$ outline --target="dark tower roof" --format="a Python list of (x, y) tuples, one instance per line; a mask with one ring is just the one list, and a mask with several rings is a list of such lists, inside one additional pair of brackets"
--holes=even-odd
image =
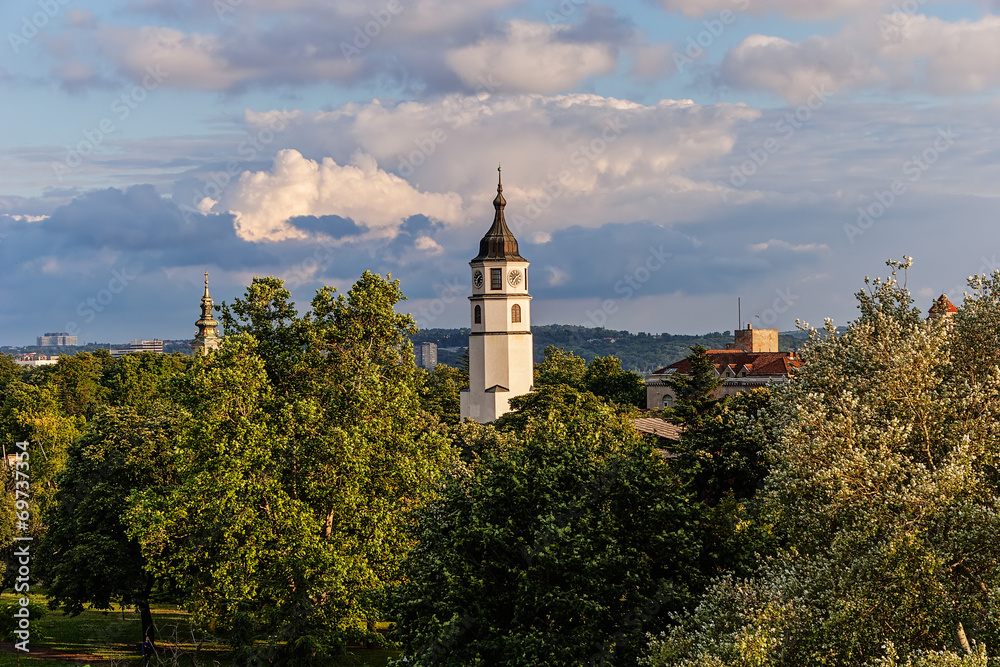
[(498, 182), (497, 195), (494, 200), (495, 214), (493, 224), (481, 241), (479, 254), (471, 261), (492, 260), (528, 261), (519, 255), (517, 241), (505, 222), (503, 210), (506, 202), (502, 195), (502, 184), (498, 173)]

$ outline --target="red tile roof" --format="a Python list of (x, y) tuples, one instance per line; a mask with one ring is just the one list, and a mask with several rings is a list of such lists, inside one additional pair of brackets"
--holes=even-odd
[(959, 311), (943, 293), (933, 304), (929, 310), (928, 315), (929, 318), (939, 315), (949, 315)]
[[(724, 374), (727, 367), (731, 367), (738, 376), (742, 368), (746, 366), (746, 377), (788, 375), (792, 369), (800, 366), (802, 362), (790, 352), (764, 353), (755, 353), (736, 350), (709, 350), (705, 353), (714, 363), (718, 373)], [(653, 372), (653, 376), (664, 375), (670, 372), (689, 373), (692, 366), (687, 358)]]

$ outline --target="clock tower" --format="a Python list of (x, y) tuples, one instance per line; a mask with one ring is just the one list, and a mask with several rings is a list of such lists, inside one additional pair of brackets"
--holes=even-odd
[(530, 327), (530, 296), (528, 292), (527, 277), (528, 262), (519, 254), (517, 241), (504, 220), (505, 199), (502, 194), (502, 184), (498, 179), (497, 195), (494, 201), (495, 214), (493, 224), (480, 243), (479, 254), (471, 261), (472, 295), (470, 299), (471, 330), (468, 350), (470, 387), (461, 393), (461, 415), (483, 423), (492, 421), (510, 410), (509, 399), (532, 391), (533, 375), (533, 342)]

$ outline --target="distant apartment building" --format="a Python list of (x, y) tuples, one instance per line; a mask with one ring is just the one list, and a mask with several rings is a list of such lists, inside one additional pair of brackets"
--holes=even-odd
[(116, 359), (128, 354), (139, 354), (143, 352), (163, 353), (163, 340), (137, 340), (131, 342), (124, 348), (111, 349), (110, 354)]
[(417, 345), (414, 350), (416, 359), (416, 365), (429, 370), (433, 370), (437, 365), (437, 343), (423, 342)]
[(66, 332), (60, 332), (56, 333), (46, 333), (36, 338), (37, 342), (37, 346), (42, 347), (73, 346), (78, 346), (78, 337), (75, 335), (71, 335)]
[(14, 363), (21, 366), (28, 367), (37, 367), (41, 366), (54, 365), (58, 363), (59, 356), (55, 355), (50, 356), (33, 353), (25, 353), (14, 357)]
[[(708, 350), (706, 354), (715, 366), (716, 376), (724, 380), (715, 393), (716, 398), (787, 381), (792, 370), (802, 364), (794, 352), (778, 352), (778, 331), (774, 329), (753, 329), (749, 324), (747, 329), (735, 331), (735, 341), (725, 350)], [(672, 406), (674, 399), (673, 391), (666, 382), (673, 373), (688, 374), (692, 366), (686, 358), (652, 373), (646, 381), (647, 409), (657, 409)]]

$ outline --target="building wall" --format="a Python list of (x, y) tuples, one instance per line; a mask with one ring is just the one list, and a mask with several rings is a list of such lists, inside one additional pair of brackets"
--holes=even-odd
[(753, 329), (751, 325), (747, 325), (747, 329), (739, 330), (735, 331), (735, 338), (734, 349), (741, 349), (747, 352), (779, 352), (778, 335), (778, 329)]
[(425, 369), (432, 370), (437, 366), (437, 344), (430, 342), (422, 342), (414, 349), (415, 357), (415, 361), (417, 366)]
[[(719, 398), (753, 390), (757, 388), (767, 387), (775, 383), (785, 382), (789, 379), (785, 376), (773, 376), (775, 377), (738, 379), (728, 380), (714, 391), (713, 398)], [(675, 397), (671, 388), (661, 384), (651, 384), (646, 383), (647, 409), (660, 409), (672, 405)], [(666, 404), (664, 399), (670, 399)]]
[[(530, 330), (531, 312), (526, 275), (528, 263), (499, 260), (487, 260), (471, 263), (473, 276), (478, 269), (484, 273), (484, 281), (480, 287), (473, 286), (469, 312), (471, 327), (469, 342), (469, 389), (461, 394), (461, 415), (483, 423), (492, 421), (510, 410), (509, 399), (529, 393), (533, 382), (533, 338)], [(491, 290), (490, 270), (494, 268), (501, 268), (503, 280), (501, 289)], [(508, 280), (509, 273), (515, 269), (522, 272), (522, 281), (512, 286)], [(521, 322), (512, 322), (511, 311), (515, 304), (521, 308)], [(477, 305), (481, 310), (481, 322), (476, 323), (474, 315)]]

